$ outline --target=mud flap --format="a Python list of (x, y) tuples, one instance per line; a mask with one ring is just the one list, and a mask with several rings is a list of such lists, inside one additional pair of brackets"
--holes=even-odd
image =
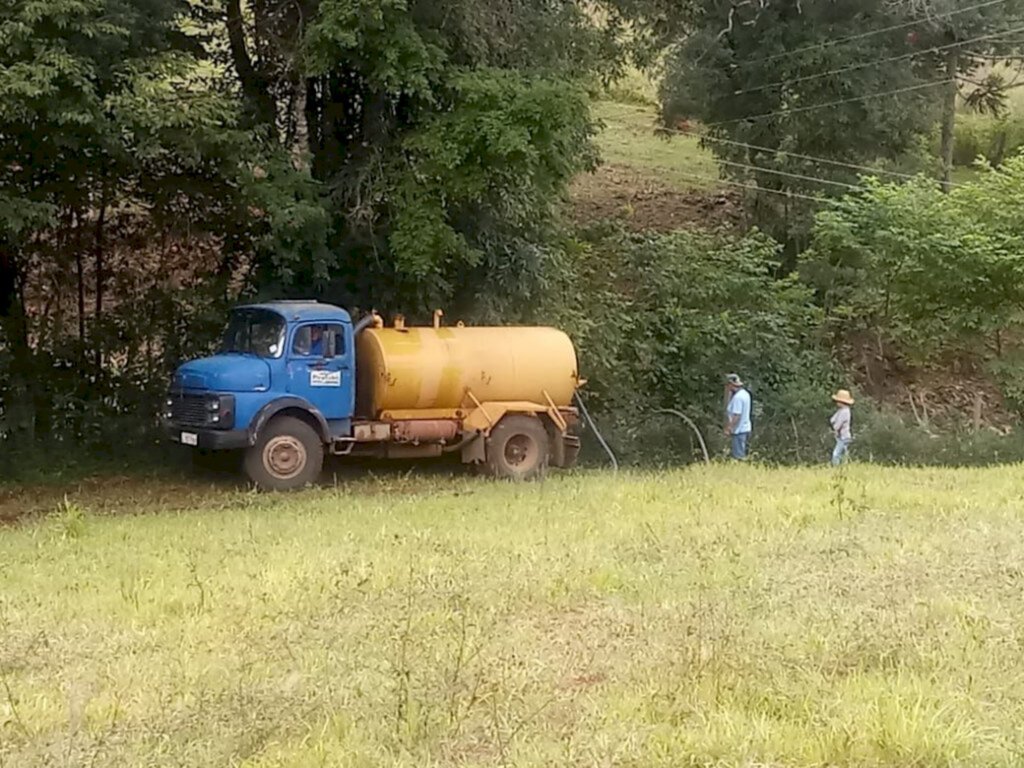
[(551, 465), (560, 468), (572, 468), (576, 463), (580, 450), (580, 437), (568, 433), (562, 434), (556, 432), (552, 437), (551, 443), (552, 447), (550, 461)]
[(486, 441), (482, 433), (478, 433), (476, 437), (468, 440), (461, 450), (461, 459), (464, 464), (482, 465), (486, 459)]

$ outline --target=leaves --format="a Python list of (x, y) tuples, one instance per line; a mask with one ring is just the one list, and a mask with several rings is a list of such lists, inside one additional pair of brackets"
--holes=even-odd
[(818, 216), (813, 247), (805, 257), (802, 270), (819, 289), (830, 312), (848, 318), (856, 329), (880, 329), (892, 340), (924, 362), (950, 352), (977, 349), (991, 333), (1016, 325), (1024, 300), (1024, 220), (1019, 209), (1024, 200), (1024, 158), (1012, 158), (998, 171), (994, 170), (945, 194), (927, 180), (905, 185), (889, 185), (867, 180), (870, 188), (862, 194), (849, 196)]

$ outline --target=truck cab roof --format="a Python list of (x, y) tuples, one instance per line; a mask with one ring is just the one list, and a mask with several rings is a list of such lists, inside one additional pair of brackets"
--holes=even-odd
[(334, 305), (318, 302), (314, 300), (282, 300), (237, 306), (235, 310), (254, 309), (272, 311), (285, 317), (287, 321), (292, 322), (322, 321), (329, 322), (351, 323), (351, 317), (347, 311)]

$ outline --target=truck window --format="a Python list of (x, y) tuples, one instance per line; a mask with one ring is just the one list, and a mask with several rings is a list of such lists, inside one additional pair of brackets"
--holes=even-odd
[(285, 321), (283, 317), (272, 311), (260, 309), (240, 309), (231, 313), (230, 319), (222, 341), (221, 353), (231, 353), (250, 354), (268, 358), (279, 358), (283, 351), (284, 343)]
[(344, 327), (339, 324), (312, 324), (301, 327), (296, 331), (293, 342), (292, 352), (293, 356), (331, 358), (341, 356), (345, 353), (344, 344)]

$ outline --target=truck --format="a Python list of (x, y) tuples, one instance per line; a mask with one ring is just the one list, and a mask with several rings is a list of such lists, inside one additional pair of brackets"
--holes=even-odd
[(572, 468), (579, 454), (578, 411), (572, 402), (582, 384), (574, 344), (564, 332), (550, 327), (478, 327), (441, 325), (442, 311), (435, 311), (432, 326), (410, 327), (399, 314), (388, 327), (375, 311), (354, 322), (345, 308), (309, 300), (250, 304), (232, 309), (218, 354), (182, 364), (173, 375), (162, 416), (167, 437), (202, 456), (238, 455), (249, 479), (260, 489), (286, 491), (309, 485), (320, 476), (325, 456), (418, 459), (458, 453), (463, 463), (498, 478), (531, 479), (543, 476), (549, 466)]

